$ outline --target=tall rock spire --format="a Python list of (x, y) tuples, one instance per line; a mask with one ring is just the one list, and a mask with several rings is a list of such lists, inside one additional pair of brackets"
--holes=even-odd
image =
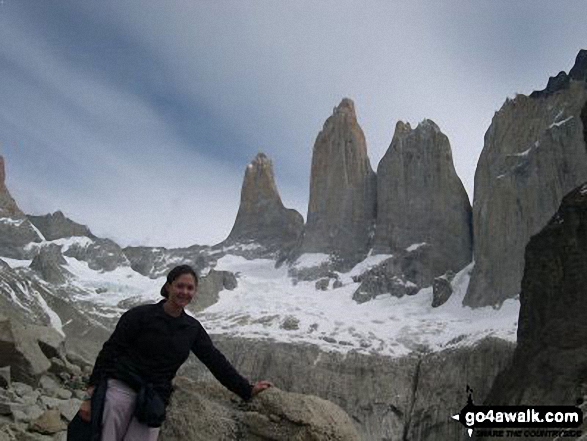
[(309, 205), (301, 252), (317, 252), (328, 253), (351, 258), (364, 253), (369, 249), (376, 211), (376, 177), (371, 167), (367, 152), (365, 137), (357, 121), (354, 104), (350, 99), (345, 98), (326, 121), (322, 130), (317, 137), (313, 150)]
[(247, 166), (242, 187), (240, 205), (234, 225), (228, 237), (222, 244), (227, 245), (237, 243), (257, 243), (273, 251), (283, 250), (292, 247), (296, 242), (301, 234), (303, 227), (303, 216), (295, 210), (285, 208), (283, 204), (276, 186), (272, 162), (265, 154), (259, 153), (251, 163)]
[(0, 155), (0, 216), (3, 217), (24, 216), (23, 212), (20, 209), (10, 194), (6, 186), (5, 180), (6, 178), (5, 165), (4, 158)]
[(474, 307), (498, 304), (520, 293), (524, 262), (524, 250), (530, 238), (540, 231), (557, 210), (564, 195), (587, 180), (587, 87), (585, 74), (586, 52), (581, 51), (566, 85), (557, 88), (550, 79), (548, 89), (527, 96), (519, 95), (513, 100), (508, 100), (494, 116), (491, 125), (485, 135), (485, 143), (476, 168), (473, 208), (474, 238), (474, 257), (475, 263), (467, 293), (463, 301), (465, 305)]
[(32, 225), (10, 194), (6, 186), (5, 181), (6, 176), (4, 159), (0, 155), (0, 256), (4, 256), (14, 258), (25, 258), (27, 254), (23, 247), (31, 242), (40, 242), (43, 238), (36, 228)]
[(391, 145), (378, 165), (377, 174), (377, 218), (375, 238), (373, 247), (376, 252), (393, 252), (406, 249), (412, 245), (425, 243), (434, 248), (435, 257), (431, 263), (433, 276), (444, 274), (447, 270), (458, 271), (471, 262), (472, 246), (471, 206), (464, 187), (455, 170), (449, 140), (432, 120), (424, 120), (413, 130), (409, 123), (398, 122)]

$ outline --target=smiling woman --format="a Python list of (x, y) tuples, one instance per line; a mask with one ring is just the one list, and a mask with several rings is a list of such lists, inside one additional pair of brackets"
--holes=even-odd
[[(165, 299), (156, 304), (143, 305), (133, 308), (122, 315), (113, 334), (104, 345), (97, 358), (89, 383), (87, 396), (80, 408), (79, 417), (88, 424), (93, 420), (102, 419), (101, 435), (94, 433), (93, 438), (111, 441), (131, 440), (154, 441), (158, 438), (159, 428), (164, 419), (164, 409), (169, 403), (172, 392), (172, 381), (178, 369), (187, 359), (191, 350), (222, 384), (244, 400), (248, 400), (272, 385), (266, 381), (260, 381), (253, 386), (243, 377), (236, 370), (213, 344), (209, 336), (198, 320), (186, 314), (185, 308), (192, 300), (197, 292), (198, 278), (194, 270), (188, 265), (182, 265), (172, 269), (167, 276), (167, 280), (161, 289), (161, 294)], [(150, 397), (155, 409), (161, 410), (152, 418), (146, 418), (141, 397)], [(102, 396), (106, 398), (98, 400), (92, 396)], [(91, 424), (96, 429), (100, 424)]]

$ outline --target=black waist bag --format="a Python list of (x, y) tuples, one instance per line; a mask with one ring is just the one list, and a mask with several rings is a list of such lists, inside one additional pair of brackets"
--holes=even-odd
[(155, 391), (152, 384), (145, 382), (141, 376), (131, 368), (124, 363), (119, 363), (114, 377), (124, 382), (136, 392), (137, 396), (134, 415), (140, 423), (147, 425), (149, 427), (160, 427), (164, 421), (166, 416), (166, 404), (159, 394)]
[(147, 425), (149, 427), (160, 427), (164, 421), (166, 416), (166, 407), (164, 401), (154, 389), (151, 384), (147, 384), (143, 383), (138, 393), (134, 415), (140, 423)]

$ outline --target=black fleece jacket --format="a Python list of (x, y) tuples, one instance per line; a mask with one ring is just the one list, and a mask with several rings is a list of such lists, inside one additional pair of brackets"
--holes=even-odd
[(164, 299), (157, 304), (143, 305), (133, 308), (123, 314), (109, 340), (105, 343), (96, 360), (94, 368), (89, 380), (89, 385), (97, 385), (103, 377), (118, 378), (117, 372), (121, 366), (136, 372), (147, 382), (151, 383), (167, 404), (172, 391), (172, 381), (178, 369), (188, 358), (190, 350), (202, 361), (216, 378), (227, 388), (245, 400), (251, 399), (252, 385), (244, 378), (236, 370), (213, 344), (209, 336), (199, 321), (183, 312), (179, 317), (171, 317), (163, 309)]

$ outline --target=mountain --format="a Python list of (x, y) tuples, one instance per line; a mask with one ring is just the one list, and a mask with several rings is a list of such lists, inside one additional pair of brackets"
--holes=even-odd
[[(566, 401), (580, 393), (585, 382), (584, 327), (580, 321), (585, 307), (585, 186), (581, 186), (559, 203), (567, 186), (582, 178), (585, 162), (586, 93), (582, 53), (567, 79), (560, 75), (539, 93), (509, 100), (494, 117), (477, 170), (473, 214), (475, 262), (471, 262), (471, 211), (454, 168), (448, 139), (434, 122), (426, 119), (414, 129), (401, 121), (376, 174), (372, 171), (352, 101), (344, 99), (324, 125), (314, 145), (310, 201), (306, 226), (298, 213), (284, 207), (276, 187), (271, 161), (261, 153), (246, 167), (239, 210), (229, 237), (221, 244), (170, 249), (146, 246), (121, 248), (115, 241), (94, 236), (89, 229), (58, 212), (44, 216), (25, 216), (7, 190), (2, 160), (0, 240), (0, 301), (2, 337), (0, 351), (18, 347), (39, 354), (34, 342), (19, 340), (20, 330), (37, 325), (49, 327), (64, 337), (69, 356), (92, 361), (122, 312), (134, 305), (160, 300), (159, 291), (170, 268), (183, 263), (194, 265), (200, 276), (201, 299), (191, 309), (229, 359), (250, 379), (267, 378), (289, 392), (318, 395), (345, 410), (362, 439), (460, 440), (467, 435), (460, 424), (449, 418), (466, 404), (466, 385), (474, 389), (476, 402), (487, 400), (503, 403)], [(223, 420), (224, 428), (243, 427), (240, 410), (222, 398), (202, 398), (199, 391), (185, 385), (179, 400), (198, 400), (233, 418)], [(182, 371), (193, 379), (206, 382), (211, 375), (194, 359)], [(7, 370), (2, 361), (18, 372), (20, 360), (13, 356), (0, 358), (0, 385)], [(36, 368), (22, 377), (33, 384), (39, 374)], [(518, 267), (521, 284), (520, 300), (514, 297)], [(277, 422), (260, 414), (262, 426)], [(0, 438), (7, 426), (0, 420)], [(56, 361), (42, 362), (55, 370)], [(46, 407), (37, 395), (36, 405)]]
[(519, 294), (524, 262), (524, 249), (530, 237), (540, 231), (556, 211), (564, 195), (587, 179), (587, 151), (585, 134), (587, 125), (587, 92), (584, 72), (587, 61), (586, 52), (581, 50), (565, 86), (554, 87), (552, 78), (546, 90), (529, 96), (518, 95), (513, 99), (509, 99), (495, 115), (485, 137), (485, 144), (476, 169), (473, 208), (474, 253), (475, 267), (464, 304), (473, 307), (498, 304)]
[(240, 204), (235, 222), (229, 236), (221, 245), (228, 246), (239, 244), (244, 245), (251, 244), (260, 245), (268, 251), (285, 253), (296, 244), (302, 233), (304, 222), (302, 215), (295, 210), (285, 208), (283, 204), (276, 185), (272, 161), (264, 154), (260, 152), (246, 168), (241, 194)]
[(357, 120), (354, 103), (346, 97), (333, 111), (332, 115), (325, 122), (322, 130), (318, 135), (313, 148), (310, 184), (310, 193), (306, 224), (300, 253), (321, 253), (332, 254), (354, 262), (363, 258), (370, 248), (376, 214), (376, 178), (369, 161), (365, 136)]
[(432, 120), (424, 120), (413, 130), (408, 123), (398, 122), (391, 145), (377, 167), (377, 216), (373, 252), (394, 255), (361, 279), (362, 284), (353, 296), (357, 301), (364, 302), (380, 294), (390, 292), (397, 297), (416, 293), (421, 288), (433, 285), (435, 278), (456, 273), (471, 262), (472, 241), (471, 208), (467, 194), (454, 168), (449, 140)]

